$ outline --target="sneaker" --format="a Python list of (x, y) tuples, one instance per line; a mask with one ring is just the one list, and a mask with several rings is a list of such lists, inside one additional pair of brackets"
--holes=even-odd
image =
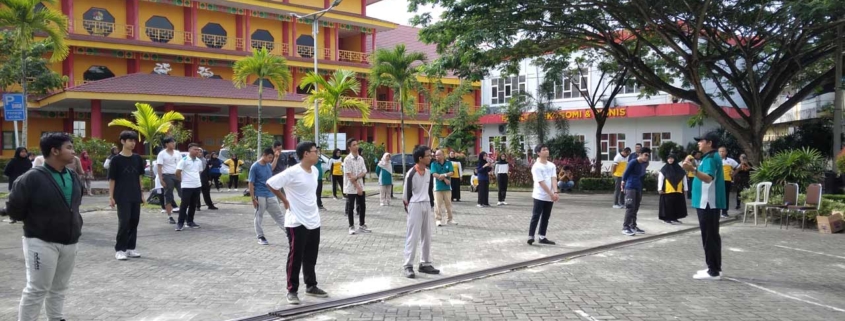
[(555, 242), (550, 240), (546, 238), (541, 238), (538, 243), (543, 244), (551, 245), (555, 245), (556, 244)]
[(262, 237), (258, 237), (258, 244), (263, 245), (269, 245), (269, 244), (265, 237), (261, 236)]
[(503, 205), (503, 202), (497, 202), (497, 206), (499, 206)]
[(436, 226), (440, 227), (441, 225), (442, 227), (442, 222), (439, 220), (436, 221)]
[(721, 218), (730, 218), (730, 216), (726, 213), (722, 213), (721, 216)]
[[(709, 269), (702, 269), (704, 270), (700, 270), (695, 273), (697, 274), (708, 274)], [(723, 276), (725, 272), (721, 271), (719, 273), (720, 276)]]
[(128, 260), (128, 256), (127, 256), (126, 252), (122, 251), (117, 251), (115, 255), (115, 257), (117, 260), (121, 260), (123, 261)]
[(353, 235), (357, 234), (357, 233), (354, 227), (349, 227), (348, 233), (350, 234), (348, 235)]
[(693, 279), (700, 280), (721, 280), (721, 275), (711, 276), (705, 269), (705, 273), (696, 273), (693, 277)]
[(322, 206), (318, 206), (319, 210), (323, 210), (323, 211), (327, 210), (324, 206), (320, 205)]
[(430, 265), (424, 265), (426, 266), (421, 265), (418, 267), (418, 271), (421, 273), (430, 274), (439, 274), (440, 272), (441, 271), (437, 269)]
[(182, 225), (184, 224), (177, 224), (176, 229), (175, 227), (175, 231), (182, 231), (184, 226)]
[(534, 238), (530, 238), (527, 240), (527, 244), (529, 245), (532, 245), (534, 242)]
[(359, 225), (358, 231), (361, 233), (371, 233), (371, 232), (366, 225), (361, 225), (360, 227)]
[(451, 220), (447, 222), (449, 223), (447, 224), (452, 225), (456, 225), (459, 224), (455, 222), (457, 221)]
[(166, 210), (163, 209), (159, 212), (162, 213), (166, 213)]
[(415, 279), (415, 274), (413, 268), (411, 267), (405, 267), (404, 269), (404, 273), (405, 277), (413, 279), (414, 277)]
[(628, 228), (622, 230), (622, 234), (629, 236), (633, 236), (637, 234), (636, 233), (630, 229), (626, 229)]
[(312, 287), (308, 287), (305, 293), (307, 295), (321, 298), (325, 298), (328, 297), (328, 293), (324, 291), (316, 286), (310, 286)]
[(637, 234), (645, 234), (645, 231), (637, 227), (632, 228), (634, 229), (630, 229)]
[(481, 208), (484, 207), (483, 205), (479, 204), (477, 204), (477, 207)]
[(201, 227), (197, 224), (193, 222), (189, 222), (188, 224), (187, 222), (187, 226), (191, 228), (197, 229)]
[(292, 305), (298, 305), (301, 303), (296, 293), (288, 293), (286, 296), (287, 302)]
[(126, 251), (126, 255), (131, 258), (140, 258), (141, 256), (141, 254), (137, 251), (133, 249), (131, 249)]
[(210, 210), (218, 210), (218, 208), (214, 206), (211, 206), (206, 209)]
[(174, 217), (170, 216), (168, 218), (169, 224), (174, 224), (178, 223), (172, 218)]
[(338, 200), (338, 197), (333, 197), (334, 200)]
[(623, 207), (619, 205), (613, 205), (612, 208), (617, 209), (622, 209)]
[(379, 207), (380, 206), (385, 206), (385, 204), (384, 203), (380, 203)]
[(502, 205), (508, 205), (508, 203), (503, 201), (502, 203), (501, 201)]

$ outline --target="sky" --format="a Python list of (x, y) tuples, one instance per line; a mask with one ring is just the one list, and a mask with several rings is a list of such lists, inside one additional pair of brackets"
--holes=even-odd
[[(367, 9), (367, 16), (392, 22), (403, 25), (410, 25), (410, 19), (416, 14), (407, 12), (408, 8), (408, 0), (383, 0), (379, 2), (368, 6)], [(433, 21), (436, 21), (439, 16), (439, 14), (443, 12), (443, 8), (420, 7), (418, 12), (432, 12)]]

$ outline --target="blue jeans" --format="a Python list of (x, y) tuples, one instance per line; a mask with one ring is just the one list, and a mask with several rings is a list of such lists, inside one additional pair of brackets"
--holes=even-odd
[(571, 191), (575, 184), (574, 181), (569, 181), (567, 182), (558, 182), (558, 187), (559, 191)]

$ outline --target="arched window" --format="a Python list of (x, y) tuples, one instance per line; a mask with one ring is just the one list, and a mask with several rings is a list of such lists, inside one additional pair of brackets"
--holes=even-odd
[(115, 75), (109, 68), (105, 66), (93, 65), (86, 70), (83, 74), (83, 79), (86, 81), (94, 81), (111, 78), (115, 77)]
[(257, 29), (251, 36), (251, 47), (255, 49), (267, 48), (268, 51), (272, 51), (275, 45), (274, 43), (274, 38), (270, 32), (262, 29)]
[(302, 35), (296, 39), (297, 51), (300, 57), (308, 58), (313, 57), (313, 53), (314, 41), (313, 37), (308, 35)]
[[(263, 83), (263, 86), (264, 88), (275, 89), (274, 85), (269, 81), (265, 79)], [(256, 79), (253, 84), (253, 85), (258, 86), (259, 84), (259, 79)]]
[(209, 48), (213, 48), (218, 49), (222, 48), (226, 45), (227, 41), (227, 33), (225, 29), (219, 24), (215, 23), (207, 23), (201, 30), (203, 43)]
[(146, 34), (153, 42), (166, 43), (170, 42), (174, 37), (174, 26), (166, 17), (160, 16), (153, 16), (145, 22), (145, 29)]
[(107, 9), (92, 7), (83, 13), (83, 28), (91, 35), (104, 37), (108, 37), (114, 30), (114, 26), (115, 18)]

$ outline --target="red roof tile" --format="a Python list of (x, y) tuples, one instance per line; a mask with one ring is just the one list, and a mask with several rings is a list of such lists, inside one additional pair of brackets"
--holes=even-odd
[[(388, 49), (393, 48), (399, 44), (405, 44), (408, 51), (415, 51), (424, 53), (427, 57), (428, 60), (433, 60), (439, 57), (436, 51), (436, 45), (432, 44), (425, 44), (419, 40), (419, 33), (420, 29), (414, 27), (399, 25), (396, 29), (388, 31), (378, 32), (376, 35), (376, 44), (377, 48), (383, 48)], [(367, 36), (368, 43), (367, 48), (371, 49), (372, 38)]]

